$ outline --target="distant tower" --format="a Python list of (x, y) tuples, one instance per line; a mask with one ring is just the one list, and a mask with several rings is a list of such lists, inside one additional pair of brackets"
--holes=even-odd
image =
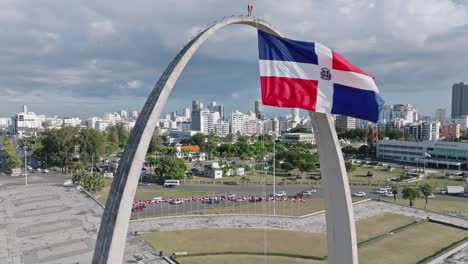
[(263, 105), (261, 101), (262, 100), (256, 100), (255, 103), (255, 113), (257, 118), (260, 119), (264, 119), (264, 116)]
[(27, 106), (25, 103), (23, 106), (23, 112), (25, 113), (29, 112), (27, 110)]

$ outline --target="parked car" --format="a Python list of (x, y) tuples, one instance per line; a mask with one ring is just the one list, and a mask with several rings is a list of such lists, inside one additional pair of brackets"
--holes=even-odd
[(301, 194), (302, 197), (310, 197), (312, 194), (317, 192), (316, 189), (311, 189), (307, 190), (304, 190)]
[(366, 193), (362, 191), (358, 192), (356, 192), (352, 194), (352, 196), (357, 197), (365, 197), (366, 195)]
[(66, 187), (73, 187), (74, 185), (73, 181), (71, 180), (66, 180), (65, 182), (64, 180), (63, 186)]
[(37, 172), (41, 172), (42, 171), (41, 168), (37, 168), (36, 170)]
[(49, 173), (49, 170), (48, 169), (44, 169), (43, 172), (44, 173)]
[(133, 212), (138, 211), (143, 211), (146, 207), (146, 205), (142, 204), (141, 205), (137, 205), (132, 208), (132, 210)]
[(178, 200), (173, 200), (169, 203), (177, 205), (178, 204), (182, 204), (183, 202), (184, 201), (180, 199)]
[(387, 192), (382, 195), (383, 196), (390, 197), (394, 197), (393, 193), (389, 192)]
[(279, 191), (274, 195), (277, 197), (287, 197), (287, 193), (284, 191)]

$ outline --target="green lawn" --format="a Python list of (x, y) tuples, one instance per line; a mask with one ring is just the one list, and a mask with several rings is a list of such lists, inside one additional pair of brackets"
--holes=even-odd
[[(371, 180), (369, 181), (375, 182), (377, 181), (382, 182), (387, 180), (388, 179), (398, 177), (404, 172), (400, 169), (395, 169), (392, 171), (387, 171), (383, 168), (377, 168), (375, 169), (371, 167), (368, 167), (356, 166), (354, 171), (348, 173), (349, 180), (357, 181), (361, 181), (365, 182)], [(372, 172), (374, 177), (370, 177), (366, 176), (368, 171)]]
[[(468, 212), (468, 201), (458, 201), (444, 200), (440, 200), (428, 199), (427, 210), (429, 210), (439, 212), (440, 212), (463, 211)], [(422, 199), (416, 199), (414, 206), (414, 207), (424, 209), (425, 202), (425, 198), (420, 198)], [(404, 205), (409, 205), (409, 201), (404, 199), (398, 199), (397, 198), (396, 203)], [(385, 199), (388, 201), (393, 202), (393, 199), (389, 198), (390, 199)]]
[(446, 179), (444, 175), (438, 174), (433, 174), (426, 177), (428, 178), (423, 181), (430, 184), (436, 188), (436, 189), (440, 189), (445, 187), (446, 186), (456, 186), (458, 185), (468, 187), (468, 182), (464, 181), (462, 181), (462, 177), (455, 177), (452, 179)]
[[(173, 252), (186, 251), (190, 254), (201, 253), (230, 252), (244, 252), (261, 253), (265, 252), (321, 257), (327, 255), (326, 237), (325, 233), (310, 233), (284, 230), (232, 228), (225, 229), (184, 230), (147, 233), (141, 235), (153, 248), (162, 249), (167, 256)], [(401, 231), (374, 241), (359, 247), (359, 257), (360, 263), (398, 264), (414, 263), (453, 243), (468, 237), (468, 231), (433, 223), (426, 222), (413, 225)], [(229, 255), (222, 255), (183, 257), (177, 258), (181, 264), (194, 263), (227, 263), (276, 263), (287, 263), (310, 264), (327, 263), (323, 261), (316, 261), (290, 257), (266, 257), (259, 255)], [(412, 218), (390, 213), (386, 213), (357, 222), (357, 236), (359, 242), (384, 234), (399, 227), (404, 226), (415, 220)]]
[(398, 264), (415, 263), (433, 254), (439, 250), (455, 242), (468, 237), (468, 232), (463, 230), (427, 222), (416, 225), (403, 231), (366, 245), (359, 248), (359, 255), (360, 263)]
[(244, 255), (239, 255), (222, 255), (200, 256), (177, 258), (177, 261), (181, 264), (207, 264), (211, 263), (222, 264), (237, 264), (241, 263), (258, 264), (262, 264), (266, 263), (271, 264), (282, 264), (286, 263), (295, 264), (322, 264), (327, 262), (306, 259), (275, 256)]
[[(143, 234), (143, 238), (154, 248), (161, 249), (168, 254), (174, 252), (186, 251), (190, 253), (201, 253), (224, 252), (228, 251), (237, 252), (264, 252), (265, 246), (268, 252), (285, 253), (308, 256), (324, 257), (327, 254), (326, 233), (313, 233), (272, 229), (255, 229), (233, 228), (231, 229), (183, 230), (148, 233)], [(401, 226), (414, 222), (414, 218), (388, 213), (387, 213), (357, 222), (358, 242), (387, 233)]]

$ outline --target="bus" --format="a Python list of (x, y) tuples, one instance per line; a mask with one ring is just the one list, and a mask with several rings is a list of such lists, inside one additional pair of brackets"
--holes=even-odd
[(180, 185), (180, 181), (178, 180), (165, 180), (164, 185), (164, 187), (173, 187), (178, 186)]

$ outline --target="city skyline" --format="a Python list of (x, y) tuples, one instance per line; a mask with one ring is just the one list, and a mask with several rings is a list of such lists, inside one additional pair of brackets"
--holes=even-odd
[[(72, 7), (61, 3), (44, 1), (39, 4), (24, 5), (18, 1), (4, 3), (2, 20), (14, 33), (2, 36), (5, 63), (0, 88), (0, 115), (7, 116), (15, 113), (14, 105), (27, 104), (38, 112), (49, 114), (60, 112), (68, 116), (86, 116), (115, 109), (130, 109), (140, 111), (149, 92), (169, 61), (174, 57), (177, 50), (206, 25), (206, 21), (213, 21), (226, 16), (245, 13), (243, 3), (199, 1), (195, 3), (176, 3), (168, 1), (144, 2), (131, 8), (113, 2), (112, 6), (96, 3), (73, 3)], [(451, 84), (467, 81), (468, 77), (457, 55), (468, 50), (466, 36), (468, 16), (467, 6), (462, 1), (406, 1), (407, 10), (418, 9), (421, 14), (415, 15), (400, 8), (403, 2), (382, 3), (378, 1), (347, 1), (319, 3), (304, 1), (292, 6), (256, 1), (253, 15), (266, 18), (274, 24), (282, 25), (281, 30), (291, 38), (322, 42), (341, 53), (375, 76), (386, 104), (412, 103), (425, 115), (432, 114), (435, 108), (450, 109)], [(181, 76), (164, 112), (170, 112), (183, 107), (195, 96), (201, 100), (225, 102), (226, 112), (251, 110), (251, 102), (244, 104), (247, 98), (260, 98), (258, 61), (255, 30), (233, 27), (205, 44)], [(439, 10), (442, 21), (427, 20), (432, 9)], [(333, 15), (340, 15), (342, 21), (338, 24), (329, 18)], [(266, 114), (280, 110), (265, 106)], [(353, 16), (359, 9), (360, 19)], [(42, 23), (33, 23), (33, 19), (39, 19)], [(201, 12), (193, 13), (194, 8), (198, 8)], [(367, 21), (376, 21), (371, 26)]]

